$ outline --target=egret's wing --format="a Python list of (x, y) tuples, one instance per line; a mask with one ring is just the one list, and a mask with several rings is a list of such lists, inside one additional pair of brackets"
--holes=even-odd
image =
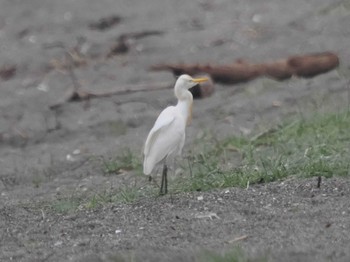
[(161, 113), (157, 119), (146, 140), (144, 151), (144, 155), (147, 155), (155, 141), (159, 131), (164, 128), (168, 127), (175, 119), (175, 115), (173, 113), (173, 107), (169, 107), (164, 110)]

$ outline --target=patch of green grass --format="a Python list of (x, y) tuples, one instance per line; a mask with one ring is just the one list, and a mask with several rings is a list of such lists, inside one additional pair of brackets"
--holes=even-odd
[(149, 187), (139, 187), (135, 185), (131, 185), (129, 186), (124, 186), (117, 189), (112, 188), (103, 190), (99, 192), (92, 194), (74, 194), (70, 197), (62, 198), (50, 203), (46, 203), (45, 206), (51, 210), (58, 213), (70, 213), (74, 212), (78, 210), (96, 209), (101, 208), (111, 203), (120, 203), (127, 204), (132, 203), (144, 196), (156, 195), (154, 188)]
[(194, 191), (237, 186), (245, 187), (250, 184), (270, 182), (290, 176), (306, 177), (317, 176), (330, 177), (334, 175), (346, 176), (350, 175), (350, 166), (349, 162), (350, 148), (350, 116), (348, 112), (334, 114), (322, 115), (316, 115), (306, 120), (302, 119), (296, 120), (290, 123), (281, 125), (276, 128), (262, 133), (254, 137), (234, 137), (228, 138), (223, 141), (203, 141), (199, 154), (193, 154), (189, 163), (189, 168), (185, 167), (186, 170), (190, 170), (190, 174), (175, 181), (175, 191)]
[(39, 175), (35, 175), (34, 177), (33, 175), (32, 181), (33, 185), (35, 188), (39, 188), (43, 181), (43, 178)]
[(140, 189), (133, 187), (124, 187), (114, 196), (114, 200), (115, 202), (124, 203), (131, 203), (137, 200), (142, 194), (140, 190)]
[(265, 262), (268, 260), (264, 257), (260, 258), (250, 258), (239, 248), (237, 247), (227, 252), (220, 254), (212, 251), (208, 251), (206, 250), (199, 253), (195, 261), (200, 262)]
[[(252, 137), (236, 136), (219, 141), (212, 137), (205, 137), (195, 143), (195, 147), (188, 158), (182, 162), (186, 174), (169, 182), (170, 192), (206, 191), (215, 188), (223, 188), (236, 186), (243, 187), (258, 183), (265, 183), (283, 179), (289, 176), (304, 177), (319, 176), (330, 177), (335, 175), (342, 176), (350, 176), (350, 113), (345, 112), (333, 114), (319, 114), (307, 119), (300, 119), (281, 125)], [(134, 184), (114, 189), (110, 189), (87, 196), (73, 196), (67, 199), (62, 199), (51, 205), (54, 211), (66, 213), (73, 211), (79, 208), (94, 209), (105, 206), (109, 203), (131, 203), (137, 201), (140, 197), (156, 195), (159, 189), (146, 183), (142, 187), (138, 184), (142, 178), (136, 177)], [(141, 173), (141, 161), (128, 149), (113, 161), (104, 161), (104, 169), (106, 173), (118, 173), (124, 170), (132, 170)]]
[(49, 206), (51, 210), (52, 210), (58, 213), (70, 213), (76, 211), (80, 205), (82, 201), (80, 198), (77, 198), (72, 197), (68, 198), (60, 199), (56, 201)]
[(107, 174), (118, 174), (123, 172), (124, 171), (136, 170), (136, 173), (141, 173), (141, 161), (133, 154), (131, 150), (127, 148), (128, 149), (123, 149), (122, 154), (118, 156), (114, 159), (107, 160), (103, 159), (103, 171)]
[(109, 203), (130, 203), (134, 202), (138, 199), (139, 199), (142, 194), (142, 191), (138, 188), (134, 186), (127, 186), (121, 188), (117, 190), (107, 190), (101, 193), (98, 193), (89, 198), (88, 199), (84, 205), (85, 208), (91, 209), (95, 209), (103, 206)]

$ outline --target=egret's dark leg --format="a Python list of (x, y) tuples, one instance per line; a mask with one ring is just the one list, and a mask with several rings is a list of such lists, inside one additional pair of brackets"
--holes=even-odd
[(163, 170), (162, 177), (160, 190), (159, 195), (162, 195), (163, 193), (164, 179), (164, 168)]
[(163, 167), (162, 178), (160, 191), (160, 195), (163, 195), (167, 193), (167, 167), (165, 163)]
[(165, 165), (164, 169), (165, 167), (165, 194), (169, 193), (168, 192), (168, 186), (167, 175), (167, 171), (168, 169), (166, 165)]

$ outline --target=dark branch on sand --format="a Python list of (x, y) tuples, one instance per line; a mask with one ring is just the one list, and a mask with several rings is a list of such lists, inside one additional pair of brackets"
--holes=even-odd
[(205, 65), (195, 64), (162, 64), (151, 67), (152, 70), (159, 71), (163, 70), (172, 71), (174, 75), (187, 74), (193, 75), (199, 73), (207, 73), (212, 77), (214, 81), (226, 84), (232, 84), (249, 81), (262, 76), (270, 77), (277, 80), (285, 80), (295, 76), (308, 78), (327, 72), (335, 68), (339, 65), (339, 59), (337, 55), (331, 52), (325, 52), (319, 53), (289, 57), (289, 58), (267, 63), (256, 64), (252, 64), (245, 61), (241, 60), (229, 65), (213, 65), (209, 64)]
[[(293, 76), (304, 77), (312, 77), (329, 71), (335, 68), (339, 65), (339, 60), (338, 56), (330, 52), (311, 54), (300, 56), (291, 56), (289, 58), (267, 63), (253, 64), (240, 60), (230, 65), (197, 65), (175, 64), (163, 64), (152, 67), (152, 70), (171, 70), (175, 75), (186, 74), (194, 75), (203, 74), (217, 82), (230, 84), (249, 81), (261, 76), (265, 76), (280, 80), (288, 79)], [(77, 55), (73, 52), (69, 50), (62, 44), (57, 44), (52, 47), (60, 47), (64, 49), (66, 57), (63, 69), (67, 71), (72, 81), (73, 85), (72, 89), (70, 89), (62, 100), (55, 104), (50, 106), (52, 110), (67, 102), (82, 101), (88, 101), (93, 98), (108, 97), (113, 95), (141, 91), (159, 90), (171, 88), (172, 83), (168, 82), (164, 83), (153, 83), (134, 85), (119, 86), (104, 92), (95, 92), (82, 89), (74, 71), (77, 61)], [(201, 98), (209, 96), (214, 92), (214, 86), (213, 81), (209, 81), (206, 84), (193, 88), (192, 93), (195, 98)], [(161, 34), (163, 32), (155, 31), (147, 31), (143, 32), (128, 34), (124, 35), (121, 39), (134, 38), (139, 38), (151, 35)]]
[(103, 92), (97, 92), (85, 90), (82, 88), (74, 72), (76, 58), (72, 52), (66, 48), (64, 44), (60, 42), (58, 42), (51, 46), (47, 46), (46, 48), (63, 48), (65, 52), (65, 61), (63, 69), (67, 72), (72, 82), (72, 88), (68, 90), (66, 94), (62, 100), (50, 106), (50, 109), (56, 109), (63, 105), (63, 104), (67, 102), (84, 101), (88, 101), (93, 98), (106, 97), (118, 94), (123, 94), (131, 92), (142, 91), (156, 90), (165, 89), (171, 88), (172, 83), (168, 82), (157, 83), (157, 84), (152, 83), (148, 84), (130, 85), (116, 87), (112, 90), (107, 91)]

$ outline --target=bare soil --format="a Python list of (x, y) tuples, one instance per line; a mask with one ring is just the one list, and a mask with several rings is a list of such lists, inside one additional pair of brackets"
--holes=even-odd
[[(141, 157), (142, 148), (146, 135), (160, 111), (175, 101), (172, 90), (127, 93), (80, 102), (68, 101), (57, 107), (50, 107), (61, 101), (72, 88), (78, 86), (91, 91), (102, 92), (140, 83), (153, 84), (175, 80), (169, 72), (152, 72), (148, 70), (155, 63), (174, 62), (226, 64), (240, 58), (259, 63), (311, 52), (334, 51), (340, 56), (340, 69), (309, 79), (295, 79), (279, 82), (264, 78), (233, 86), (216, 85), (216, 92), (209, 98), (195, 101), (192, 125), (188, 128), (185, 152), (191, 148), (191, 142), (204, 133), (212, 133), (219, 139), (230, 135), (253, 134), (277, 124), (289, 117), (304, 117), (313, 113), (342, 110), (349, 105), (348, 87), (350, 52), (350, 1), (318, 0), (264, 1), (252, 0), (184, 1), (154, 0), (150, 1), (74, 0), (51, 1), (39, 0), (0, 0), (0, 82), (0, 261), (119, 261), (123, 259), (141, 261), (193, 261), (204, 248), (221, 252), (239, 246), (250, 257), (266, 257), (272, 261), (350, 261), (350, 181), (345, 178), (324, 179), (319, 189), (315, 178), (300, 180), (294, 179), (252, 186), (247, 189), (233, 188), (203, 192), (175, 194), (157, 198), (144, 198), (132, 204), (108, 204), (95, 210), (83, 209), (69, 213), (61, 213), (46, 207), (59, 199), (88, 192), (92, 193), (133, 183), (144, 183), (143, 178), (137, 177), (131, 172), (107, 176), (103, 172), (101, 159), (114, 157), (127, 148)], [(113, 49), (123, 33), (128, 35), (127, 46)], [(67, 50), (74, 59), (74, 65), (66, 59)]]

